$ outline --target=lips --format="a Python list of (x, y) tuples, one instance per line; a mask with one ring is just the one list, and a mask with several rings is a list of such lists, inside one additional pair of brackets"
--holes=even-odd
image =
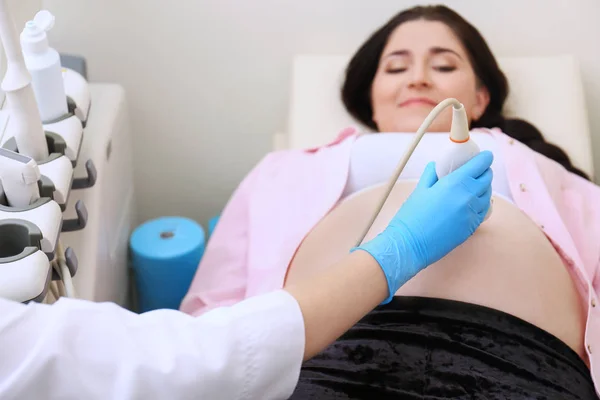
[(424, 105), (435, 106), (438, 104), (437, 103), (427, 98), (423, 98), (419, 97), (420, 98), (414, 98), (408, 99), (401, 103), (400, 102), (400, 107), (403, 107), (411, 105)]

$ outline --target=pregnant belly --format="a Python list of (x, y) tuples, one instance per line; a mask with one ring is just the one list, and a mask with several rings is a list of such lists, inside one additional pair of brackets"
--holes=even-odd
[[(584, 359), (583, 339), (585, 322), (582, 305), (572, 279), (560, 258), (542, 231), (517, 207), (503, 199), (495, 197), (492, 215), (480, 227), (472, 237), (441, 260), (422, 271), (401, 288), (395, 295), (435, 297), (461, 301), (490, 307), (513, 315), (533, 324), (560, 338)], [(315, 273), (339, 261), (357, 241), (384, 191), (384, 186), (377, 186), (357, 193), (345, 199), (314, 227), (300, 245), (289, 267), (285, 285), (301, 279), (309, 279)], [(384, 229), (398, 209), (414, 188), (414, 182), (398, 182), (364, 240), (369, 240)]]

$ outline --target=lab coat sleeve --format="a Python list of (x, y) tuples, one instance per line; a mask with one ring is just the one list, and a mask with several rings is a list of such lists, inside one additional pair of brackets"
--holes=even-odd
[(287, 399), (296, 386), (303, 357), (305, 334), (302, 314), (296, 300), (283, 290), (249, 299), (230, 307), (212, 310), (200, 317), (193, 317), (175, 310), (157, 310), (138, 315), (110, 303), (97, 303), (63, 298), (53, 305), (37, 304), (24, 305), (0, 299), (0, 399), (168, 399)]

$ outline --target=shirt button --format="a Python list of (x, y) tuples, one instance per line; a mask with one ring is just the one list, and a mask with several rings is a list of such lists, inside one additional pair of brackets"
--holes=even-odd
[(511, 145), (515, 144), (514, 143), (514, 139), (511, 139), (507, 142)]
[(589, 354), (592, 354), (591, 344), (590, 346), (588, 343), (587, 349)]
[(521, 183), (519, 186), (520, 190), (523, 192), (525, 192), (527, 189), (525, 184)]
[(596, 301), (593, 297), (591, 301), (591, 305), (594, 309), (596, 306)]

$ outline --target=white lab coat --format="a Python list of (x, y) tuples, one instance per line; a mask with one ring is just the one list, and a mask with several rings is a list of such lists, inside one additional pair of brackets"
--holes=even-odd
[(158, 310), (138, 315), (110, 303), (97, 303), (63, 298), (53, 305), (37, 304), (25, 305), (0, 299), (0, 399), (87, 399), (145, 399), (192, 399), (196, 400), (261, 399), (286, 399), (291, 395), (297, 383), (303, 356), (305, 335), (303, 318), (296, 300), (284, 290), (250, 299), (227, 308), (215, 309), (197, 318), (172, 310)]

